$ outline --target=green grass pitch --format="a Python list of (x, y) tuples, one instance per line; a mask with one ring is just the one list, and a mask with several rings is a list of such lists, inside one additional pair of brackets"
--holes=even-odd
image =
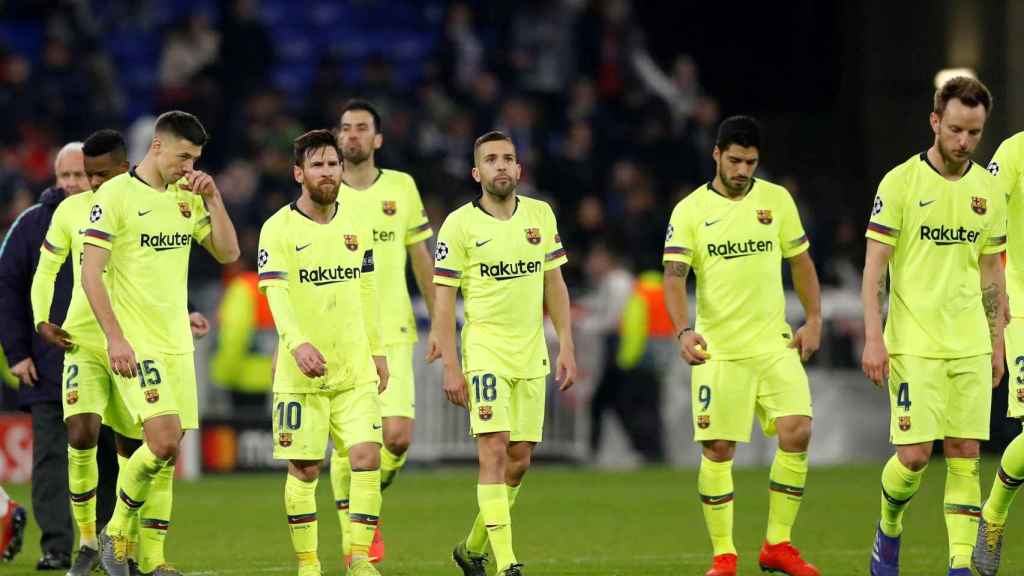
[[(695, 490), (696, 471), (660, 469), (624, 472), (539, 467), (529, 473), (513, 514), (514, 540), (517, 554), (529, 576), (657, 576), (702, 575), (710, 563), (710, 548)], [(175, 512), (168, 540), (168, 559), (191, 575), (288, 575), (296, 572), (283, 510), (283, 474), (208, 477), (196, 483), (180, 482), (175, 489)], [(384, 528), (387, 556), (380, 568), (383, 576), (460, 576), (449, 557), (453, 545), (465, 535), (476, 512), (475, 473), (471, 468), (405, 471), (385, 494)], [(881, 464), (813, 469), (793, 539), (805, 556), (829, 576), (866, 574), (878, 506)], [(941, 509), (945, 465), (935, 459), (907, 515), (903, 549), (903, 576), (944, 574), (946, 558), (945, 526)], [(760, 574), (755, 558), (763, 536), (767, 510), (767, 469), (737, 470), (735, 535), (740, 554), (740, 574)], [(339, 531), (326, 471), (319, 486), (320, 554), (326, 575), (341, 575)], [(1001, 574), (1024, 574), (1024, 500), (1011, 514)], [(12, 564), (0, 566), (0, 575), (32, 575), (38, 556), (38, 529), (32, 522), (27, 533), (25, 548)], [(987, 494), (996, 462), (988, 459), (983, 467), (983, 494)], [(27, 487), (12, 487), (10, 492), (19, 502), (27, 503)]]

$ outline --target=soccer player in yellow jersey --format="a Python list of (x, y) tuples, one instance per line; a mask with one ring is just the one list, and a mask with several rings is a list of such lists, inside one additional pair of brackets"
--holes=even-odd
[[(1000, 188), (1007, 195), (1007, 209), (1006, 290), (1008, 295), (1010, 318), (1005, 330), (1005, 347), (1007, 363), (1010, 369), (1008, 400), (1008, 417), (1016, 419), (1024, 419), (1024, 232), (1024, 168), (1024, 132), (1020, 132), (1002, 142), (988, 166), (988, 171), (995, 176)], [(994, 576), (999, 566), (1003, 536), (1008, 513), (1014, 498), (1024, 483), (1024, 435), (1018, 435), (1006, 448), (990, 493), (983, 507), (972, 560), (975, 570), (983, 576)]]
[[(732, 464), (737, 442), (748, 442), (755, 413), (766, 435), (778, 434), (780, 444), (770, 471), (767, 536), (758, 558), (762, 569), (797, 576), (818, 576), (817, 568), (805, 562), (789, 540), (802, 499), (808, 468), (807, 457), (812, 415), (809, 383), (802, 364), (819, 348), (821, 333), (820, 289), (807, 238), (793, 200), (786, 188), (753, 177), (760, 160), (761, 141), (759, 124), (750, 117), (734, 116), (720, 124), (713, 155), (717, 168), (714, 180), (691, 193), (674, 207), (667, 233), (663, 257), (666, 305), (676, 329), (682, 358), (693, 366), (691, 379), (695, 440), (703, 445), (697, 485), (715, 557), (707, 576), (735, 576), (737, 553), (732, 539), (733, 499)], [(793, 283), (805, 312), (805, 324), (794, 333), (786, 321), (781, 269), (782, 258), (789, 261)], [(691, 267), (696, 275), (697, 324), (690, 325), (686, 279)]]
[[(542, 314), (546, 307), (558, 336), (557, 380), (564, 391), (575, 381), (576, 370), (569, 312), (569, 295), (559, 268), (567, 261), (557, 230), (555, 216), (548, 203), (516, 194), (521, 169), (512, 140), (500, 132), (489, 132), (475, 140), (473, 178), (482, 185), (481, 196), (451, 213), (440, 229), (435, 255), (434, 281), (436, 285), (434, 321), (429, 342), (428, 360), (444, 359), (444, 392), (451, 403), (469, 408), (471, 432), (477, 438), (479, 465), (477, 496), (480, 512), (467, 539), (456, 546), (452, 556), (465, 575), (484, 576), (487, 562), (486, 545), (489, 540), (500, 576), (521, 576), (523, 570), (512, 549), (511, 510), (537, 443), (542, 439), (547, 377), (550, 371)], [(465, 323), (462, 330), (462, 362), (457, 356), (455, 337), (455, 306), (457, 290), (461, 289), (465, 306)]]
[[(970, 159), (980, 139), (993, 102), (988, 89), (974, 78), (956, 77), (936, 90), (930, 123), (935, 136), (932, 147), (892, 168), (879, 184), (868, 225), (866, 257), (861, 296), (864, 308), (865, 340), (861, 368), (877, 386), (887, 386), (890, 399), (890, 438), (896, 449), (882, 471), (881, 520), (877, 528), (870, 566), (872, 576), (898, 575), (903, 512), (920, 485), (935, 440), (942, 440), (947, 466), (944, 506), (949, 548), (949, 575), (968, 576), (980, 514), (979, 443), (988, 438), (991, 391), (1005, 371), (1003, 344), (1005, 285), (1000, 255), (1006, 244), (1006, 198), (993, 177)], [(890, 292), (888, 314), (883, 333), (881, 300), (888, 274)]]
[[(296, 139), (294, 179), (302, 185), (302, 196), (270, 217), (261, 230), (258, 258), (259, 286), (266, 294), (279, 336), (280, 356), (274, 374), (274, 458), (289, 460), (284, 499), (292, 542), (299, 561), (299, 576), (315, 576), (321, 573), (317, 550), (316, 487), (329, 435), (347, 450), (351, 464), (351, 503), (349, 510), (352, 532), (350, 576), (371, 576), (379, 574), (368, 559), (369, 549), (378, 521), (381, 503), (380, 470), (382, 430), (380, 393), (388, 386), (388, 368), (381, 337), (372, 233), (363, 216), (337, 196), (343, 169), (336, 140), (329, 130), (314, 130)], [(286, 350), (295, 361), (284, 358)]]
[[(198, 413), (192, 335), (187, 306), (187, 277), (190, 248), (193, 240), (202, 244), (220, 263), (234, 261), (239, 252), (236, 234), (213, 178), (193, 168), (209, 136), (195, 115), (173, 110), (158, 116), (150, 148), (137, 168), (108, 180), (95, 193), (84, 232), (83, 288), (105, 338), (109, 366), (118, 377), (115, 383), (133, 421), (142, 425), (145, 441), (131, 456), (119, 474), (120, 487), (113, 517), (100, 536), (102, 566), (112, 576), (129, 576), (130, 528), (154, 486), (169, 482), (183, 430), (198, 428)], [(176, 573), (171, 567), (157, 567), (155, 574)]]
[[(390, 485), (406, 460), (406, 453), (412, 441), (415, 401), (413, 354), (417, 331), (406, 280), (406, 261), (410, 261), (415, 281), (430, 311), (433, 303), (433, 259), (425, 241), (433, 234), (415, 183), (411, 176), (402, 172), (378, 168), (375, 162), (375, 153), (382, 143), (380, 114), (369, 102), (354, 99), (346, 105), (341, 115), (338, 139), (345, 166), (339, 194), (339, 201), (371, 226), (377, 282), (381, 308), (381, 338), (385, 347), (390, 375), (388, 386), (382, 395), (383, 443), (381, 450), (381, 490)], [(331, 481), (342, 529), (344, 557), (350, 554), (350, 525), (348, 520), (350, 469), (348, 457), (341, 446), (336, 445), (331, 460)], [(379, 524), (370, 553), (374, 562), (383, 559), (384, 549)]]

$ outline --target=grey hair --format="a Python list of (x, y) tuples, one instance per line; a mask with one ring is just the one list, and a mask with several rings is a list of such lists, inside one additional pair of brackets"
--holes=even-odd
[(73, 141), (64, 145), (57, 153), (54, 160), (54, 167), (58, 164), (64, 155), (71, 152), (77, 152), (81, 153), (83, 148), (83, 142), (79, 141)]

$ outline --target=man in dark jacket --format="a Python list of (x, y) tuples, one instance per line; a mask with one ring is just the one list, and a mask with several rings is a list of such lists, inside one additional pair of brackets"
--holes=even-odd
[[(33, 436), (32, 497), (34, 515), (42, 533), (40, 545), (43, 555), (36, 567), (40, 570), (69, 569), (74, 533), (68, 500), (67, 435), (62, 413), (61, 394), (63, 351), (48, 344), (34, 331), (30, 298), (31, 281), (38, 263), (40, 248), (56, 207), (65, 197), (91, 188), (85, 174), (81, 143), (71, 143), (62, 148), (55, 161), (56, 185), (43, 192), (38, 203), (25, 210), (13, 224), (0, 250), (0, 315), (5, 321), (0, 340), (13, 374), (20, 380), (19, 405), (32, 414)], [(100, 442), (101, 475), (97, 504), (98, 522), (106, 523), (112, 510), (117, 467), (112, 435), (106, 429)], [(50, 317), (56, 323), (62, 322), (67, 311), (73, 286), (71, 264), (69, 259), (58, 273)], [(104, 469), (114, 471), (104, 475)]]

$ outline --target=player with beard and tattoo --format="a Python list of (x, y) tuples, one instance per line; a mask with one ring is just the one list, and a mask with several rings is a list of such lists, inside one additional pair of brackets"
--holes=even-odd
[[(510, 513), (537, 443), (542, 440), (547, 376), (550, 372), (543, 322), (544, 307), (549, 312), (560, 342), (556, 374), (562, 391), (568, 389), (575, 379), (576, 370), (569, 314), (569, 296), (559, 268), (567, 261), (557, 230), (555, 215), (546, 202), (517, 195), (516, 188), (521, 172), (513, 142), (501, 132), (489, 132), (475, 142), (473, 177), (483, 188), (477, 199), (451, 212), (440, 229), (435, 255), (434, 282), (436, 286), (434, 321), (429, 341), (428, 362), (443, 358), (445, 395), (451, 403), (469, 408), (471, 432), (477, 439), (479, 466), (477, 493), (479, 514), (467, 538), (456, 546), (452, 557), (466, 576), (484, 576), (488, 559), (485, 550), (489, 540), (500, 576), (521, 576), (522, 568), (513, 551)], [(455, 341), (455, 293), (461, 288), (465, 309), (460, 364)]]
[[(345, 166), (339, 197), (340, 203), (372, 228), (375, 269), (381, 304), (381, 336), (385, 349), (391, 376), (387, 390), (381, 395), (383, 423), (383, 445), (381, 449), (381, 487), (386, 491), (406, 461), (406, 453), (412, 440), (415, 405), (413, 354), (417, 333), (406, 277), (406, 261), (410, 261), (416, 282), (429, 311), (433, 308), (433, 258), (425, 242), (433, 233), (415, 183), (407, 173), (376, 167), (375, 156), (383, 141), (380, 116), (369, 102), (354, 100), (346, 105), (341, 115), (338, 138)], [(336, 444), (331, 459), (331, 482), (342, 530), (342, 550), (347, 563), (351, 546), (349, 512), (350, 468), (348, 455)], [(384, 550), (379, 524), (370, 551), (371, 562), (383, 560)]]
[(351, 576), (371, 576), (379, 574), (367, 557), (381, 508), (380, 463), (382, 431), (380, 394), (388, 387), (388, 369), (380, 334), (379, 308), (371, 230), (353, 210), (337, 201), (343, 169), (337, 143), (329, 130), (314, 130), (297, 138), (294, 148), (294, 179), (303, 186), (301, 196), (268, 219), (261, 230), (258, 255), (259, 286), (266, 294), (279, 336), (278, 350), (290, 352), (294, 361), (279, 359), (275, 368), (273, 409), (274, 457), (289, 461), (285, 490), (285, 505), (292, 542), (298, 559), (298, 576), (321, 575), (317, 549), (316, 487), (329, 436), (347, 450), (351, 463), (352, 562), (347, 572)]
[[(903, 513), (920, 485), (935, 440), (942, 440), (947, 466), (944, 507), (949, 549), (949, 575), (968, 576), (980, 516), (979, 443), (988, 439), (991, 392), (1005, 372), (1003, 335), (1007, 311), (1005, 284), (1001, 255), (1007, 243), (1005, 192), (989, 172), (970, 161), (993, 105), (989, 90), (974, 78), (956, 77), (937, 89), (929, 122), (935, 135), (933, 146), (889, 171), (878, 186), (866, 234), (868, 239), (862, 289), (865, 329), (862, 370), (878, 386), (887, 386), (890, 399), (890, 438), (896, 449), (882, 471), (881, 520), (877, 528), (870, 565), (873, 576), (896, 576), (899, 572), (899, 552)], [(881, 307), (887, 272), (891, 274), (889, 306), (883, 334)]]

